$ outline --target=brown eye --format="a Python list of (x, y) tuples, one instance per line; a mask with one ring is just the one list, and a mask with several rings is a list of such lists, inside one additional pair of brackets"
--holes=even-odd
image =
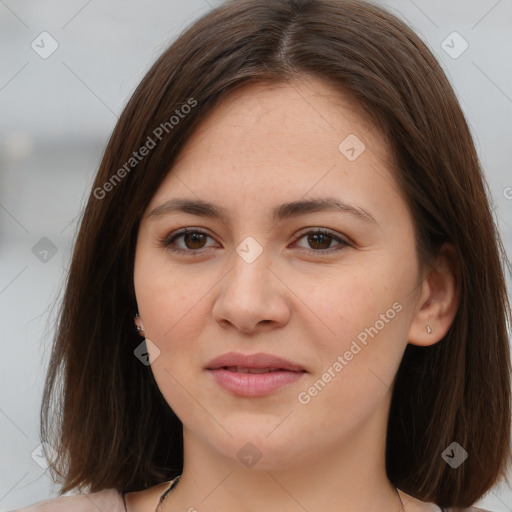
[[(172, 233), (159, 242), (161, 246), (167, 248), (172, 251), (178, 253), (187, 253), (191, 254), (198, 253), (203, 249), (208, 248), (205, 244), (208, 238), (212, 238), (207, 233), (197, 229), (192, 229), (186, 228), (173, 233)], [(181, 246), (176, 243), (179, 239), (183, 239)]]
[[(341, 250), (347, 246), (351, 245), (348, 241), (324, 228), (319, 228), (315, 229), (311, 229), (301, 233), (298, 240), (305, 239), (308, 245), (311, 249), (304, 247), (304, 251), (311, 254), (324, 255), (330, 254), (333, 252)], [(337, 242), (337, 245), (330, 247), (333, 241)]]
[[(211, 247), (206, 244), (208, 238), (212, 238), (209, 234), (198, 229), (185, 228), (172, 233), (160, 241), (160, 246), (167, 248), (175, 253), (191, 255), (192, 256), (202, 254), (202, 250)], [(301, 247), (307, 253), (318, 255), (327, 255), (351, 245), (348, 241), (324, 228), (316, 228), (302, 233), (298, 240), (305, 239), (309, 247)], [(184, 240), (179, 244), (176, 242), (180, 239)], [(338, 243), (334, 246), (331, 245), (333, 241)]]
[(316, 234), (308, 235), (308, 241), (314, 250), (328, 249), (333, 239), (334, 238), (323, 233), (318, 233)]
[(190, 232), (192, 233), (187, 233), (183, 235), (183, 239), (185, 244), (187, 248), (192, 249), (201, 249), (205, 241), (206, 236), (202, 233), (194, 232)]

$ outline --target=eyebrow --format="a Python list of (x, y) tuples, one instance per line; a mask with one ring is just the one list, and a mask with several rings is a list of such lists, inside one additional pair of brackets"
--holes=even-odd
[[(357, 218), (369, 223), (379, 224), (376, 220), (369, 212), (362, 208), (333, 197), (321, 197), (319, 198), (304, 200), (299, 200), (281, 204), (273, 208), (272, 213), (272, 217), (273, 221), (280, 221), (288, 218), (295, 217), (308, 213), (332, 211), (351, 214)], [(158, 218), (164, 215), (181, 212), (199, 216), (215, 218), (219, 219), (225, 223), (229, 220), (229, 216), (227, 212), (224, 208), (209, 202), (199, 199), (175, 198), (167, 201), (153, 209), (147, 216), (149, 218)]]

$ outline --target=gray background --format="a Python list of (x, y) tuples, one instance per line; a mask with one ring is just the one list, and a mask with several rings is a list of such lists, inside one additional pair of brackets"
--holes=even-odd
[[(212, 0), (168, 1), (100, 0), (0, 0), (0, 305), (2, 338), (0, 364), (0, 511), (6, 511), (57, 495), (57, 488), (31, 454), (38, 449), (39, 408), (53, 320), (50, 308), (59, 295), (77, 226), (77, 220), (110, 133), (126, 101), (157, 56), (189, 23), (219, 3)], [(512, 121), (512, 2), (508, 0), (436, 1), (391, 0), (384, 4), (405, 20), (420, 34), (439, 58), (453, 84), (470, 123), (491, 190), (493, 207), (509, 256), (512, 248), (512, 180), (510, 169)], [(512, 490), (504, 485), (494, 489), (477, 505), (498, 512), (512, 511)], [(56, 51), (44, 60), (30, 45), (45, 30), (59, 43)], [(455, 30), (470, 44), (466, 51), (454, 59), (443, 48), (443, 42)], [(457, 54), (464, 43), (452, 37), (447, 42)], [(50, 252), (32, 251), (38, 242)]]

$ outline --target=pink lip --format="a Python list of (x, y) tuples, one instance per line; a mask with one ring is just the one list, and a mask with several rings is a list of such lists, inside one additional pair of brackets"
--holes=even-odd
[[(231, 352), (216, 358), (209, 363), (206, 368), (220, 386), (237, 396), (254, 397), (267, 395), (282, 387), (297, 381), (307, 372), (300, 366), (287, 360), (268, 354), (261, 353), (248, 355)], [(233, 367), (248, 369), (278, 369), (278, 371), (263, 373), (245, 373), (233, 371)]]
[(245, 354), (234, 352), (230, 352), (221, 355), (209, 362), (206, 366), (206, 368), (211, 370), (224, 367), (235, 366), (247, 368), (277, 368), (292, 371), (305, 371), (305, 369), (299, 365), (282, 358), (265, 353)]

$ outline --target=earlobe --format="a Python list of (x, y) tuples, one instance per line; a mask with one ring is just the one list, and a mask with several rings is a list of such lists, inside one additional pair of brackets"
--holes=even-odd
[(134, 322), (136, 326), (136, 328), (140, 336), (145, 337), (144, 328), (142, 322), (138, 313), (136, 313), (134, 318)]
[(422, 284), (422, 289), (416, 305), (416, 312), (413, 318), (408, 337), (409, 343), (420, 346), (430, 346), (443, 339), (453, 322), (458, 308), (460, 293), (458, 271), (458, 264), (456, 252), (452, 244), (445, 243), (441, 248), (434, 268), (430, 269)]

